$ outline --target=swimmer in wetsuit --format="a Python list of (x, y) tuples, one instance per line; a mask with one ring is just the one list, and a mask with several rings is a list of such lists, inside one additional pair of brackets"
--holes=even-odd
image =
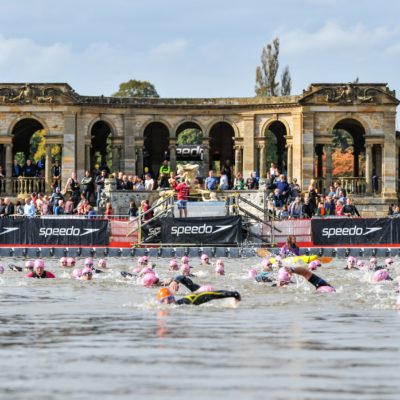
[(324, 292), (335, 292), (335, 289), (328, 283), (326, 281), (310, 271), (306, 268), (302, 267), (291, 267), (290, 266), (289, 271), (295, 274), (302, 276), (311, 284), (315, 287), (317, 291)]
[(36, 259), (34, 263), (34, 270), (26, 275), (26, 277), (31, 278), (55, 278), (54, 274), (44, 269), (44, 261), (40, 259)]
[(194, 292), (180, 299), (176, 300), (173, 294), (169, 288), (163, 288), (159, 290), (157, 294), (157, 298), (160, 303), (175, 304), (199, 305), (213, 300), (227, 298), (233, 298), (238, 301), (242, 300), (239, 292), (235, 291), (218, 290), (214, 291), (206, 291), (198, 292), (201, 287), (186, 276), (181, 275), (174, 278), (173, 282), (177, 283), (175, 284), (174, 290), (179, 288), (179, 283), (184, 285), (186, 287), (191, 291)]

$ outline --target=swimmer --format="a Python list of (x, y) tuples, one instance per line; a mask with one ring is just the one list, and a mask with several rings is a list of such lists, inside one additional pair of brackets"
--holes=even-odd
[[(239, 292), (235, 291), (227, 291), (223, 290), (211, 291), (205, 291), (198, 293), (192, 293), (180, 299), (176, 300), (173, 293), (170, 289), (165, 287), (161, 289), (157, 292), (157, 299), (160, 303), (171, 304), (176, 304), (180, 305), (184, 304), (189, 305), (198, 305), (214, 300), (226, 298), (233, 298), (237, 301), (240, 301), (241, 299)], [(181, 277), (185, 279), (184, 280), (180, 279), (180, 283), (181, 283), (190, 287), (197, 287), (196, 291), (202, 287), (193, 283), (190, 279), (186, 277)], [(179, 279), (180, 277), (176, 277), (175, 280)]]
[(392, 258), (390, 257), (389, 257), (385, 259), (385, 264), (383, 265), (376, 265), (374, 269), (372, 270), (376, 271), (384, 269), (389, 269), (392, 265), (394, 262)]
[(86, 267), (91, 269), (92, 271), (92, 273), (103, 273), (103, 271), (99, 270), (94, 267), (94, 263), (93, 258), (89, 257), (87, 259), (86, 257), (84, 264), (84, 268)]
[[(27, 273), (32, 272), (34, 267), (34, 261), (32, 260), (27, 260), (25, 263), (25, 269)], [(18, 266), (14, 264), (9, 264), (8, 266), (12, 271), (17, 272), (22, 272), (23, 268)]]
[(169, 270), (171, 271), (175, 271), (179, 270), (178, 264), (176, 260), (174, 259), (172, 259), (169, 263)]
[(288, 269), (291, 271), (289, 272), (302, 276), (311, 284), (315, 287), (317, 291), (322, 292), (335, 292), (335, 289), (327, 282), (326, 281), (310, 271), (306, 268), (302, 267), (292, 267)]
[(99, 259), (98, 263), (98, 267), (101, 268), (105, 268), (103, 269), (107, 268), (107, 263), (105, 259), (104, 258), (100, 258), (102, 259)]
[(80, 278), (82, 280), (92, 280), (93, 274), (92, 269), (88, 267), (84, 267), (86, 268), (83, 268)]
[(356, 267), (357, 259), (355, 257), (351, 256), (349, 256), (347, 260), (347, 264), (344, 270), (349, 270), (354, 269), (358, 270), (357, 265)]
[(41, 259), (37, 259), (34, 263), (34, 270), (26, 275), (29, 278), (55, 278), (54, 274), (44, 269), (45, 265), (44, 261)]
[(191, 274), (191, 270), (190, 272), (191, 266), (187, 263), (183, 263), (180, 268), (181, 274), (185, 276), (193, 276), (195, 275)]
[(369, 261), (369, 269), (374, 271), (377, 266), (378, 261), (376, 257), (374, 256), (372, 256)]
[(393, 281), (393, 279), (389, 274), (389, 272), (385, 269), (380, 269), (376, 271), (375, 271), (372, 277), (372, 282), (375, 283), (381, 282), (386, 280)]
[(67, 261), (67, 257), (61, 257), (59, 261), (60, 268), (61, 267), (67, 267), (68, 265)]
[(201, 265), (211, 265), (210, 261), (209, 260), (209, 256), (206, 254), (202, 254), (201, 257)]
[(189, 260), (188, 255), (187, 257), (186, 255), (181, 258), (181, 263), (184, 264), (189, 264)]
[(67, 267), (71, 268), (75, 268), (74, 267), (76, 263), (75, 258), (73, 257), (68, 257), (67, 260)]
[(224, 276), (225, 274), (224, 265), (224, 261), (222, 259), (218, 259), (216, 262), (215, 272), (217, 275)]
[(272, 264), (270, 259), (268, 258), (262, 260), (263, 271), (259, 273), (255, 273), (250, 270), (249, 275), (251, 278), (253, 274), (255, 279), (258, 283), (262, 282), (273, 282), (273, 279), (271, 275), (271, 272), (273, 268), (273, 264)]

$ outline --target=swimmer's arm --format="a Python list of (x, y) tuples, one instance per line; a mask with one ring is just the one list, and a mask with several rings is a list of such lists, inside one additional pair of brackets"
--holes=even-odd
[(185, 276), (181, 275), (177, 276), (173, 279), (173, 280), (178, 283), (182, 284), (186, 287), (192, 292), (196, 291), (197, 290), (200, 288), (200, 285), (194, 283), (192, 280)]
[(233, 298), (237, 300), (238, 301), (242, 300), (241, 299), (240, 293), (236, 291), (230, 291), (220, 290), (222, 291), (204, 292), (196, 295), (192, 300), (192, 304), (197, 305), (199, 305), (213, 300), (227, 298)]

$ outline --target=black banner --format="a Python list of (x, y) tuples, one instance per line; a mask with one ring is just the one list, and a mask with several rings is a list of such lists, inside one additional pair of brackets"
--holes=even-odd
[(108, 227), (108, 220), (81, 219), (67, 218), (4, 218), (0, 220), (0, 244), (15, 245), (43, 245), (82, 246), (104, 246), (109, 244)]
[(229, 245), (239, 245), (242, 240), (241, 218), (237, 216), (233, 217), (191, 218), (166, 218), (162, 220), (161, 237), (162, 242), (166, 243), (187, 244), (194, 244), (199, 245), (208, 244), (221, 245), (219, 244)]
[(390, 244), (399, 243), (400, 229), (400, 221), (387, 218), (375, 219), (341, 218), (311, 219), (312, 240), (314, 245), (324, 245), (328, 246), (341, 245), (361, 245), (384, 244)]
[(161, 218), (163, 219), (154, 220), (148, 223), (142, 227), (142, 243), (160, 243), (161, 241), (161, 225), (163, 224), (160, 222), (166, 218)]

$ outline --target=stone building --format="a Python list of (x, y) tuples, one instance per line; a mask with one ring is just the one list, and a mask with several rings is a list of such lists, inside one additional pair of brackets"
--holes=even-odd
[[(333, 131), (338, 128), (346, 130), (353, 139), (353, 174), (348, 183), (356, 191), (370, 193), (372, 189), (372, 175), (380, 176), (380, 194), (382, 199), (397, 199), (399, 143), (396, 139), (396, 109), (398, 101), (386, 84), (312, 84), (301, 95), (269, 98), (202, 98), (190, 99), (124, 98), (78, 95), (67, 83), (46, 84), (40, 83), (30, 84), (0, 83), (0, 163), (6, 171), (6, 182), (10, 182), (13, 158), (18, 151), (29, 155), (29, 139), (37, 129), (46, 129), (45, 182), (50, 184), (51, 146), (62, 145), (63, 181), (75, 170), (80, 180), (85, 170), (93, 168), (95, 152), (100, 153), (105, 159), (112, 152), (112, 170), (142, 175), (145, 162), (157, 171), (163, 159), (168, 155), (172, 168), (176, 168), (176, 153), (177, 137), (183, 129), (194, 128), (202, 132), (203, 163), (207, 168), (213, 160), (230, 160), (236, 171), (243, 171), (244, 177), (251, 171), (256, 170), (262, 175), (267, 171), (266, 150), (269, 145), (267, 131), (272, 132), (276, 140), (276, 161), (279, 168), (287, 173), (289, 180), (295, 176), (305, 189), (314, 177), (321, 189), (328, 188), (332, 180), (332, 153)], [(362, 153), (366, 165), (361, 169), (359, 159)]]

